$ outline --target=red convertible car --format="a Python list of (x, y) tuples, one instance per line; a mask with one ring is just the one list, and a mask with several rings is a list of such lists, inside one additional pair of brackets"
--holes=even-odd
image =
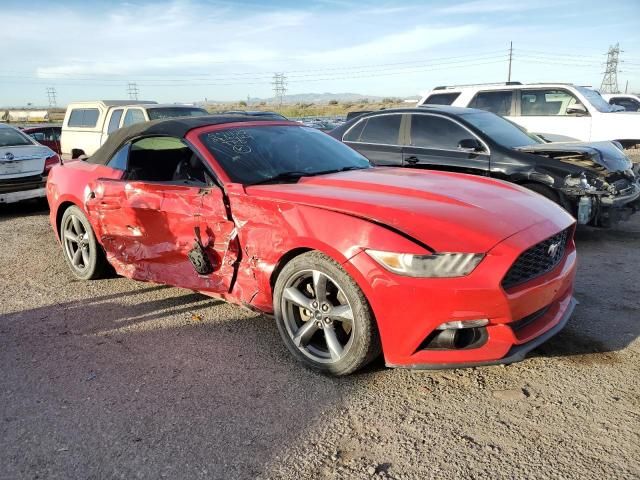
[(227, 115), (147, 122), (119, 130), (88, 160), (54, 167), (46, 184), (52, 223), (71, 271), (79, 280), (99, 277), (110, 263), (121, 276), (187, 288), (273, 314), (284, 343), (294, 356), (312, 369), (336, 375), (350, 374), (382, 353), (388, 366), (422, 368), (455, 367), (515, 362), (564, 327), (576, 303), (572, 296), (576, 262), (573, 218), (549, 200), (516, 185), (487, 178), (405, 168), (375, 168), (358, 153), (322, 132), (285, 120), (238, 115)]

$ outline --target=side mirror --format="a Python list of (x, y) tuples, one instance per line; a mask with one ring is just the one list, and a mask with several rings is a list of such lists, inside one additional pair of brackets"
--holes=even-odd
[(566, 114), (568, 115), (572, 115), (583, 116), (588, 114), (588, 113), (584, 105), (580, 104), (574, 104), (566, 109)]
[(467, 152), (471, 153), (480, 152), (484, 151), (484, 147), (482, 145), (477, 139), (473, 138), (469, 138), (463, 139), (458, 143), (458, 149)]

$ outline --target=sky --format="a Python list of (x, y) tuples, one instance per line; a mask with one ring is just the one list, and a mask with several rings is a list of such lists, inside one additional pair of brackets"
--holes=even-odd
[(54, 88), (59, 107), (73, 100), (128, 99), (128, 83), (136, 83), (140, 99), (168, 102), (235, 101), (253, 97), (272, 97), (274, 72), (285, 73), (288, 93), (350, 92), (380, 96), (414, 97), (438, 85), (495, 82), (507, 80), (509, 45), (513, 42), (512, 80), (527, 82), (569, 82), (599, 88), (609, 47), (619, 42), (622, 51), (618, 80), (621, 89), (640, 90), (640, 0), (528, 0), (425, 0), (421, 1), (327, 0), (288, 1), (174, 0), (141, 1), (29, 0), (1, 0), (0, 18), (3, 29), (3, 49), (0, 76), (0, 106), (48, 105), (47, 88)]

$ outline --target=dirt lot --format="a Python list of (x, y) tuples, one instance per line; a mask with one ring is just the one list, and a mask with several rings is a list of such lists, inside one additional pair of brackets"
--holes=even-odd
[(0, 479), (265, 478), (307, 479), (337, 478), (636, 478), (640, 477), (640, 271), (640, 216), (612, 231), (582, 230), (577, 239), (580, 261), (576, 295), (580, 303), (567, 329), (523, 362), (509, 366), (423, 373), (385, 369), (380, 363), (347, 379), (332, 379), (310, 373), (292, 361), (269, 319), (188, 291), (116, 278), (86, 283), (71, 280), (42, 206), (0, 207)]

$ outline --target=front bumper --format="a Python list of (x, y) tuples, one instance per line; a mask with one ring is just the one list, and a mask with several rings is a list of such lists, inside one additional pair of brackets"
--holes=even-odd
[(46, 198), (46, 189), (43, 185), (42, 187), (26, 190), (4, 193), (0, 193), (0, 204), (6, 204), (13, 203), (25, 200), (40, 198)]
[(432, 364), (404, 365), (386, 365), (393, 367), (399, 367), (415, 369), (434, 370), (453, 368), (468, 368), (482, 366), (486, 366), (515, 363), (523, 360), (528, 353), (544, 343), (561, 331), (567, 324), (578, 302), (575, 298), (571, 297), (567, 305), (562, 314), (558, 322), (550, 329), (526, 343), (513, 346), (509, 351), (505, 357), (499, 359), (466, 363)]
[(631, 190), (624, 194), (613, 197), (602, 197), (600, 200), (600, 205), (594, 222), (596, 226), (601, 226), (608, 227), (618, 222), (628, 220), (631, 215), (640, 210), (640, 182), (636, 182)]
[[(380, 333), (385, 361), (388, 366), (411, 368), (454, 368), (512, 362), (522, 359), (526, 353), (562, 329), (574, 309), (573, 289), (576, 266), (575, 245), (572, 238), (567, 246), (564, 257), (554, 269), (547, 273), (507, 290), (502, 288), (501, 281), (519, 254), (570, 225), (555, 225), (548, 220), (513, 235), (492, 248), (477, 268), (469, 276), (458, 278), (412, 278), (395, 275), (383, 270), (365, 253), (358, 254), (348, 262), (364, 276), (365, 280), (361, 284), (374, 312)], [(425, 347), (425, 341), (439, 325), (448, 321), (483, 319), (490, 319), (485, 329), (484, 341), (470, 348), (441, 349)], [(532, 322), (522, 323), (526, 318), (535, 318)]]
[(39, 175), (24, 177), (0, 180), (0, 203), (12, 203), (35, 198), (44, 198), (46, 195), (46, 185), (47, 177)]

